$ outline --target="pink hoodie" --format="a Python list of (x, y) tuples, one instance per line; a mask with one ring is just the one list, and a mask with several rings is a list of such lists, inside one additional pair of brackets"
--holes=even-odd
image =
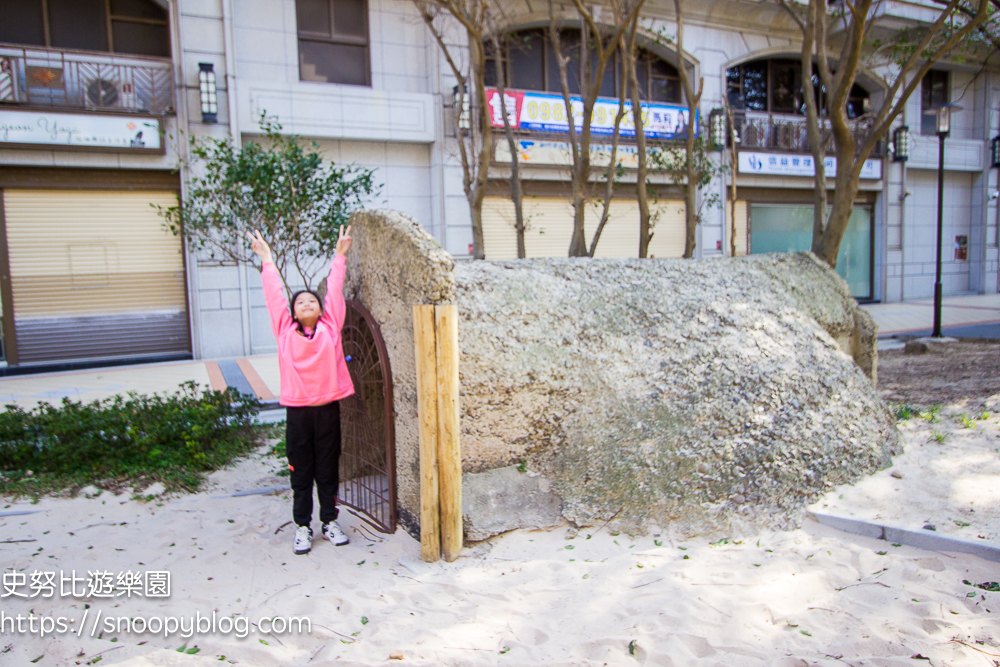
[(280, 404), (293, 407), (322, 405), (353, 395), (354, 389), (343, 353), (341, 333), (347, 311), (343, 291), (346, 268), (346, 257), (336, 254), (332, 261), (323, 311), (312, 338), (306, 338), (297, 332), (298, 327), (291, 316), (281, 279), (273, 263), (265, 263), (262, 268), (262, 279), (266, 304), (271, 320), (272, 330), (277, 340), (280, 377)]

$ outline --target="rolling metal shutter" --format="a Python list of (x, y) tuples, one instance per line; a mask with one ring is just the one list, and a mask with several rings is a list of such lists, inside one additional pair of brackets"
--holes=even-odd
[[(534, 197), (526, 196), (523, 201), (523, 213), (527, 227), (525, 234), (526, 258), (566, 256), (572, 234), (573, 210), (571, 201), (560, 197)], [(633, 199), (613, 199), (608, 220), (596, 249), (595, 258), (625, 258), (638, 256), (639, 232), (638, 202)], [(503, 197), (484, 197), (482, 214), (484, 242), (486, 259), (497, 260), (517, 258), (514, 207), (511, 199)], [(684, 248), (684, 201), (662, 201), (650, 208), (654, 217), (653, 236), (649, 248), (650, 256), (658, 258), (682, 257)], [(603, 201), (587, 206), (585, 217), (585, 229), (588, 246), (598, 223), (603, 209)]]
[(165, 354), (190, 351), (184, 268), (181, 240), (164, 229), (153, 205), (175, 206), (177, 194), (161, 191), (6, 190), (3, 196), (19, 363)]
[[(747, 253), (747, 244), (748, 240), (747, 227), (747, 201), (738, 199), (735, 203), (735, 222), (736, 256), (745, 256)], [(727, 203), (726, 215), (727, 237), (732, 233), (730, 229), (732, 223), (731, 214), (732, 201)], [(725, 251), (728, 256), (731, 249), (727, 247)]]

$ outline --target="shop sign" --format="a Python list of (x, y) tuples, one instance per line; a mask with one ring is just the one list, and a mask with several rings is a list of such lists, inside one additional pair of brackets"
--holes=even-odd
[[(505, 91), (502, 103), (498, 90), (486, 89), (486, 95), (492, 126), (496, 128), (505, 128), (504, 115), (506, 111), (509, 126), (514, 130), (540, 132), (569, 133), (569, 127), (564, 98), (560, 95), (546, 93), (517, 91)], [(660, 103), (641, 103), (644, 134), (647, 138), (665, 140), (683, 137), (688, 124), (689, 112), (686, 107)], [(599, 98), (595, 103), (592, 116), (591, 131), (596, 135), (612, 135), (620, 101), (610, 98)], [(620, 123), (619, 134), (624, 137), (635, 137), (631, 103), (625, 103), (625, 114)], [(577, 132), (582, 129), (583, 103), (579, 96), (571, 96), (570, 100)], [(694, 124), (696, 135), (698, 130), (698, 117), (696, 113)]]
[[(815, 173), (814, 160), (810, 155), (793, 154), (759, 153), (743, 151), (738, 154), (739, 173), (752, 174), (813, 177)], [(860, 174), (860, 179), (882, 179), (882, 161), (878, 159), (866, 159)], [(837, 161), (835, 157), (826, 157), (825, 162), (825, 170), (828, 177), (836, 173)]]
[(156, 118), (119, 115), (83, 114), (13, 110), (0, 110), (0, 146), (97, 148), (130, 151), (163, 152), (160, 121)]
[[(572, 166), (571, 148), (568, 142), (552, 140), (538, 140), (522, 139), (515, 142), (519, 164), (554, 166)], [(596, 167), (606, 167), (610, 163), (612, 146), (608, 144), (590, 144), (590, 165)], [(616, 155), (616, 163), (625, 168), (638, 169), (637, 147), (633, 145), (618, 145)], [(494, 160), (499, 163), (508, 163), (512, 162), (509, 143), (502, 137), (497, 140)], [(649, 148), (649, 153), (660, 152), (658, 148)]]

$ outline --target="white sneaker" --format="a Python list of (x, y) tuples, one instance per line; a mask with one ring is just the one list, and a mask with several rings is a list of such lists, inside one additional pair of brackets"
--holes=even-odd
[(294, 538), (294, 545), (293, 549), (295, 554), (302, 555), (310, 552), (313, 533), (309, 526), (298, 526)]
[(323, 524), (323, 536), (336, 546), (341, 546), (349, 543), (349, 538), (341, 529), (335, 521)]

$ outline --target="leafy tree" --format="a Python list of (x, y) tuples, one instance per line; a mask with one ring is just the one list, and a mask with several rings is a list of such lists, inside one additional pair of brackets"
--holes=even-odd
[(298, 136), (282, 135), (279, 121), (262, 113), (260, 123), (267, 140), (237, 147), (231, 138), (192, 140), (191, 152), (201, 173), (188, 180), (186, 198), (173, 207), (157, 207), (169, 231), (184, 237), (192, 248), (220, 261), (255, 264), (256, 257), (245, 240), (245, 231), (259, 229), (271, 248), (275, 264), (290, 297), (290, 275), (293, 268), (306, 289), (312, 289), (326, 268), (325, 262), (315, 260), (333, 255), (341, 226), (346, 224), (351, 214), (378, 192), (373, 171), (353, 165), (339, 166), (324, 161), (314, 141), (308, 151)]

